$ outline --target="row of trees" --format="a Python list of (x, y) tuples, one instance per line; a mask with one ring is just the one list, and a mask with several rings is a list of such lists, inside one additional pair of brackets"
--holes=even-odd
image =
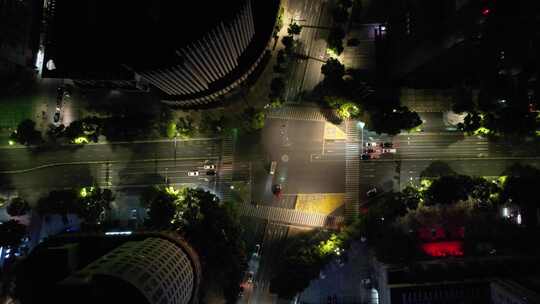
[(422, 122), (417, 113), (411, 111), (406, 107), (400, 105), (399, 99), (390, 94), (388, 95), (376, 92), (362, 80), (362, 75), (356, 71), (348, 71), (346, 79), (345, 77), (346, 73), (344, 65), (339, 62), (339, 60), (330, 58), (322, 67), (321, 70), (326, 79), (317, 87), (315, 93), (317, 97), (322, 99), (323, 105), (337, 110), (340, 119), (355, 118), (360, 118), (366, 122), (368, 128), (378, 133), (385, 133), (391, 135), (397, 134), (402, 130), (409, 130), (419, 126)]
[(165, 230), (174, 230), (181, 234), (197, 251), (202, 261), (204, 273), (203, 277), (207, 278), (206, 284), (217, 283), (223, 292), (229, 304), (235, 302), (238, 295), (243, 272), (246, 266), (245, 246), (241, 238), (241, 229), (237, 212), (232, 203), (222, 202), (213, 193), (200, 189), (185, 188), (178, 190), (171, 187), (152, 187), (146, 189), (141, 196), (141, 203), (148, 211), (147, 226), (154, 229)]
[[(457, 227), (465, 227), (464, 247), (467, 255), (482, 254), (491, 254), (492, 250), (481, 250), (485, 248), (497, 248), (504, 254), (506, 250), (518, 250), (522, 253), (540, 252), (539, 246), (530, 240), (523, 242), (523, 236), (532, 236), (538, 232), (536, 217), (539, 206), (533, 193), (540, 183), (540, 170), (528, 166), (516, 165), (509, 168), (504, 174), (509, 175), (496, 184), (483, 178), (460, 175), (440, 164), (435, 164), (437, 173), (428, 182), (424, 181), (420, 187), (409, 186), (398, 192), (384, 193), (371, 199), (365, 204), (359, 217), (338, 234), (333, 234), (326, 232), (312, 232), (301, 236), (289, 243), (284, 249), (276, 275), (271, 282), (271, 290), (284, 298), (291, 298), (308, 286), (310, 282), (318, 277), (320, 272), (331, 259), (345, 254), (350, 242), (365, 237), (369, 246), (373, 248), (379, 260), (389, 263), (406, 263), (419, 258), (427, 258), (420, 248), (420, 242), (416, 232), (417, 228), (434, 226)], [(526, 228), (522, 228), (500, 217), (499, 206), (510, 203), (517, 204), (524, 214)], [(428, 174), (433, 172), (427, 169)]]
[(338, 56), (342, 53), (344, 49), (343, 44), (343, 40), (345, 37), (345, 29), (347, 25), (349, 18), (349, 10), (353, 4), (351, 0), (339, 0), (336, 4), (332, 11), (333, 23), (333, 27), (330, 32), (327, 38), (328, 49), (334, 54)]

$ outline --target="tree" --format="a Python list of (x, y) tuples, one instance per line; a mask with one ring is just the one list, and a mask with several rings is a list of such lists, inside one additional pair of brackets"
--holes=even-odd
[(455, 89), (455, 93), (452, 102), (452, 110), (456, 113), (460, 114), (464, 112), (470, 112), (474, 110), (474, 106), (472, 98), (472, 92), (471, 88), (462, 86)]
[(264, 127), (265, 119), (265, 113), (252, 107), (249, 107), (243, 111), (241, 115), (242, 127), (245, 132), (249, 133), (258, 130), (262, 129)]
[(398, 198), (406, 208), (408, 210), (413, 210), (417, 209), (421, 199), (421, 195), (419, 191), (415, 188), (410, 186), (405, 187), (399, 194), (398, 192)]
[(101, 218), (105, 213), (111, 209), (111, 204), (114, 200), (114, 196), (111, 190), (107, 189), (102, 189), (98, 187), (94, 188), (93, 187), (88, 190), (84, 187), (81, 191), (81, 197), (79, 203), (80, 204), (79, 215), (84, 219), (86, 223), (93, 224), (99, 224)]
[(292, 35), (290, 35), (282, 38), (282, 42), (285, 47), (286, 54), (287, 53), (292, 53), (292, 51), (294, 44), (294, 40)]
[(327, 39), (328, 47), (330, 49), (337, 55), (340, 55), (343, 51), (344, 50), (343, 43), (343, 39), (345, 38), (345, 34), (344, 30), (340, 27), (336, 27), (331, 30)]
[(185, 117), (181, 117), (176, 125), (177, 132), (180, 137), (183, 138), (192, 138), (194, 135), (196, 130), (193, 119), (189, 116)]
[(17, 197), (12, 199), (10, 203), (7, 207), (6, 209), (7, 213), (11, 216), (21, 216), (27, 214), (30, 209), (30, 207), (28, 203), (23, 199), (19, 197)]
[(326, 61), (326, 63), (322, 65), (321, 70), (322, 74), (326, 75), (325, 76), (325, 80), (332, 81), (342, 81), (345, 74), (345, 69), (344, 65), (340, 63), (338, 59), (331, 58)]
[(337, 6), (332, 10), (332, 14), (334, 22), (339, 23), (344, 23), (347, 21), (348, 17), (348, 13), (346, 8), (341, 6)]
[(67, 214), (72, 213), (79, 214), (80, 208), (80, 204), (78, 204), (78, 193), (73, 189), (69, 190), (54, 190), (50, 192), (47, 196), (43, 197), (38, 200), (36, 209), (38, 213), (42, 216), (52, 214), (58, 214), (62, 216), (64, 220), (67, 220)]
[(148, 209), (147, 215), (148, 217), (146, 224), (148, 226), (155, 229), (170, 229), (172, 226), (172, 222), (178, 212), (177, 207), (179, 197), (173, 193), (168, 192), (166, 188), (152, 187), (148, 187), (143, 192), (141, 196), (141, 205)]
[(35, 145), (42, 144), (43, 140), (40, 132), (35, 129), (35, 122), (29, 119), (27, 119), (18, 124), (17, 130), (12, 133), (10, 137), (13, 140), (23, 145)]
[(292, 241), (284, 248), (276, 274), (270, 281), (270, 292), (278, 294), (280, 298), (291, 299), (299, 292), (303, 290), (309, 286), (310, 281), (318, 277), (320, 272), (323, 267), (329, 260), (330, 255), (322, 255), (318, 247), (321, 242), (324, 242), (327, 237), (324, 233), (314, 233), (312, 232), (298, 237)]
[(351, 0), (338, 0), (338, 4), (343, 7), (345, 8), (349, 8), (353, 5), (353, 1)]
[(378, 133), (386, 133), (391, 135), (395, 135), (401, 132), (401, 130), (409, 130), (418, 126), (422, 123), (422, 121), (417, 113), (410, 111), (407, 107), (403, 106), (398, 106), (392, 109), (388, 109), (384, 108), (373, 111), (371, 116), (372, 124), (371, 128)]
[(299, 35), (301, 33), (302, 27), (300, 26), (296, 23), (291, 23), (289, 26), (288, 30), (288, 34), (291, 35)]
[(272, 80), (270, 87), (271, 90), (270, 97), (273, 98), (281, 97), (283, 94), (285, 90), (285, 83), (282, 77), (277, 77)]
[(466, 132), (473, 132), (476, 130), (481, 127), (481, 120), (482, 120), (479, 113), (477, 112), (473, 112), (469, 113), (465, 116), (463, 124), (458, 124), (459, 128)]
[(179, 230), (196, 250), (203, 260), (205, 275), (216, 280), (223, 290), (228, 302), (235, 302), (239, 292), (239, 287), (242, 280), (242, 274), (246, 266), (245, 246), (241, 238), (241, 228), (237, 211), (232, 203), (223, 203), (213, 194), (202, 189), (186, 189), (179, 205), (182, 211), (182, 221), (177, 222)]
[(455, 203), (461, 200), (466, 200), (471, 192), (473, 187), (472, 179), (468, 176), (460, 175), (455, 175), (451, 176), (443, 176), (435, 180), (427, 190), (425, 194), (425, 201), (426, 205), (436, 205), (434, 204), (449, 205)]
[(457, 174), (446, 162), (442, 161), (435, 161), (431, 163), (430, 163), (427, 168), (426, 168), (420, 173), (420, 177), (423, 178), (429, 177), (432, 178), (436, 178), (444, 176), (455, 175)]
[(16, 220), (10, 220), (0, 224), (0, 246), (3, 247), (9, 246), (10, 247), (16, 247), (20, 245), (22, 241), (22, 239), (26, 234), (26, 226), (20, 223)]

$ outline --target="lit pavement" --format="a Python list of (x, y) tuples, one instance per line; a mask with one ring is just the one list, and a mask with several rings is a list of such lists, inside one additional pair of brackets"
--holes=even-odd
[[(206, 176), (206, 171), (201, 168), (206, 160), (218, 165), (218, 172), (221, 176), (220, 160), (222, 151), (221, 140), (215, 139), (207, 140), (177, 141), (176, 159), (174, 153), (174, 142), (170, 141), (141, 142), (132, 144), (94, 145), (89, 145), (82, 147), (65, 147), (61, 150), (33, 153), (25, 149), (0, 149), (1, 160), (0, 168), (4, 168), (0, 174), (7, 177), (11, 182), (11, 186), (32, 197), (39, 195), (40, 190), (44, 191), (96, 184), (104, 187), (121, 188), (126, 188), (157, 184), (165, 184), (166, 180), (169, 184), (195, 185), (215, 191), (218, 181), (215, 176)], [(199, 170), (201, 176), (195, 177), (186, 176), (189, 170)], [(69, 148), (75, 149), (70, 152)]]
[[(318, 0), (300, 0), (296, 1), (289, 1), (287, 9), (288, 13), (299, 25), (304, 26), (298, 38), (301, 43), (300, 47), (296, 52), (304, 55), (308, 55), (311, 59), (302, 59), (295, 62), (292, 66), (292, 73), (288, 80), (288, 85), (285, 96), (285, 100), (291, 101), (297, 99), (302, 92), (311, 90), (322, 80), (321, 67), (326, 59), (326, 43), (325, 38), (328, 34), (329, 30), (326, 28), (321, 29), (316, 27), (329, 27), (331, 22), (329, 6), (326, 1)], [(288, 27), (292, 20), (284, 20), (284, 27)]]

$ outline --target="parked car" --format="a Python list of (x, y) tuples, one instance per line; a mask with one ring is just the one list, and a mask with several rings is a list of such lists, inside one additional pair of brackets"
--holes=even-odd
[(214, 169), (217, 167), (213, 164), (206, 164), (202, 167), (206, 170), (209, 170)]
[(199, 172), (197, 171), (188, 171), (187, 175), (193, 177), (199, 176)]
[(210, 170), (206, 172), (207, 177), (208, 176), (212, 176), (216, 175), (216, 171), (214, 170)]
[(368, 160), (370, 159), (370, 155), (366, 153), (365, 153), (361, 155), (361, 159), (364, 160)]
[(386, 143), (381, 143), (380, 146), (384, 148), (391, 148), (393, 147), (393, 143), (391, 142), (384, 142)]
[(58, 123), (60, 119), (60, 111), (57, 107), (57, 109), (53, 117), (53, 119), (54, 123)]
[(384, 148), (381, 153), (395, 153), (398, 151), (394, 148)]

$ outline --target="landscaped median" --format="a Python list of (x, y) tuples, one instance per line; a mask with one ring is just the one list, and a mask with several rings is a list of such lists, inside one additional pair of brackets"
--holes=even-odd
[(335, 213), (344, 203), (344, 193), (313, 193), (309, 194), (298, 194), (295, 207), (296, 210), (306, 212), (323, 214), (327, 215)]

